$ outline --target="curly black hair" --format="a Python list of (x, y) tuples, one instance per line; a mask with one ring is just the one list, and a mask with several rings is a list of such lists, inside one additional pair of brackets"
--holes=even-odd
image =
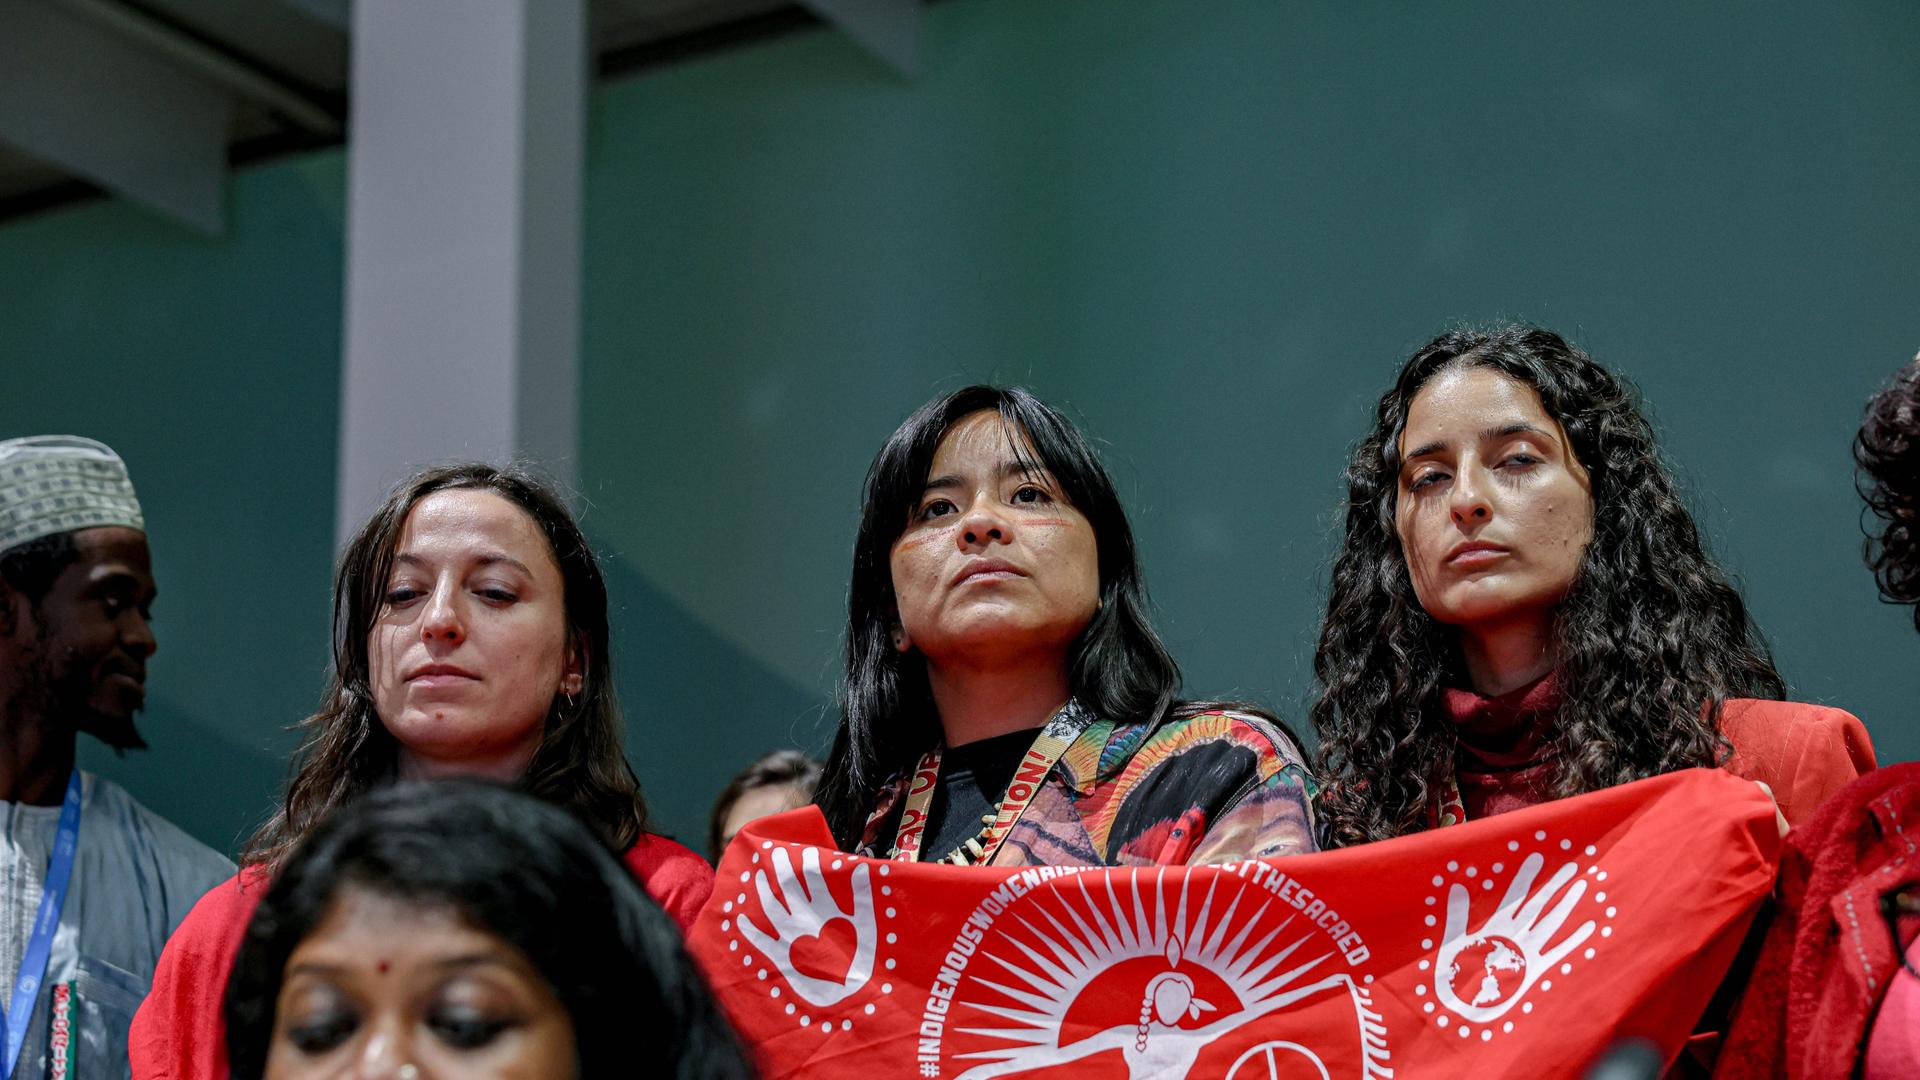
[(1877, 534), (1870, 532), (1865, 547), (1866, 562), (1874, 573), (1882, 598), (1888, 603), (1912, 605), (1916, 629), (1920, 629), (1920, 513), (1920, 356), (1916, 356), (1870, 401), (1854, 444), (1858, 486), (1867, 507), (1883, 523)]
[(1443, 687), (1465, 681), (1456, 633), (1423, 610), (1412, 586), (1394, 522), (1402, 435), (1414, 396), (1436, 374), (1459, 366), (1486, 367), (1530, 386), (1568, 435), (1574, 456), (1588, 471), (1594, 508), (1593, 533), (1572, 586), (1556, 613), (1557, 673), (1563, 696), (1552, 735), (1562, 764), (1551, 794), (1561, 798), (1682, 768), (1722, 763), (1732, 752), (1718, 725), (1721, 704), (1729, 697), (1783, 698), (1786, 689), (1740, 595), (1707, 554), (1630, 387), (1559, 335), (1535, 326), (1447, 331), (1414, 353), (1379, 403), (1375, 427), (1355, 448), (1349, 467), (1344, 544), (1336, 560), (1314, 667), (1320, 694), (1310, 713), (1318, 733), (1319, 809), (1328, 846), (1348, 846), (1420, 830), (1436, 785), (1455, 770), (1456, 736), (1439, 707)]

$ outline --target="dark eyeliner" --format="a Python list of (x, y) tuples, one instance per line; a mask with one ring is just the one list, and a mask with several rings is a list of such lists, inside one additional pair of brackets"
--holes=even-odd
[(339, 1011), (319, 1015), (302, 1021), (290, 1024), (286, 1030), (286, 1038), (301, 1053), (311, 1055), (326, 1053), (344, 1043), (358, 1027), (359, 1018), (351, 1012)]
[(487, 1016), (462, 1010), (458, 1011), (436, 1011), (427, 1017), (427, 1024), (444, 1043), (459, 1049), (476, 1049), (492, 1042), (517, 1022), (511, 1019)]

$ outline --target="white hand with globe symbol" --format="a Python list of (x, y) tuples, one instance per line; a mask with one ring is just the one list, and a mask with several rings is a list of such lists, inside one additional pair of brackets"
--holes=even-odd
[(1434, 964), (1433, 989), (1440, 1003), (1466, 1021), (1488, 1023), (1507, 1013), (1544, 974), (1587, 939), (1595, 929), (1594, 921), (1585, 921), (1556, 944), (1549, 945), (1585, 894), (1587, 882), (1576, 881), (1549, 911), (1546, 907), (1578, 873), (1575, 863), (1566, 863), (1535, 893), (1531, 888), (1545, 862), (1543, 855), (1534, 852), (1520, 864), (1497, 910), (1471, 933), (1467, 929), (1471, 893), (1459, 882), (1449, 889), (1445, 933)]

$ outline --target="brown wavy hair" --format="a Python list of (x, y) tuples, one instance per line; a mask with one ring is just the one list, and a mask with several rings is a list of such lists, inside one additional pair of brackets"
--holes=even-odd
[(458, 463), (423, 470), (401, 483), (347, 545), (336, 574), (333, 604), (332, 673), (319, 710), (299, 725), (304, 734), (280, 808), (249, 840), (242, 863), (274, 869), (317, 822), (349, 799), (397, 779), (398, 744), (377, 715), (369, 679), (369, 637), (382, 608), (398, 540), (413, 506), (432, 493), (448, 490), (481, 490), (500, 496), (523, 510), (543, 533), (562, 576), (569, 643), (582, 658), (582, 688), (571, 701), (557, 694), (547, 715), (542, 741), (517, 787), (571, 811), (616, 851), (625, 851), (647, 830), (648, 812), (637, 779), (623, 752), (621, 715), (611, 674), (607, 592), (598, 561), (560, 496), (524, 467)]
[(1868, 565), (1873, 571), (1882, 597), (1887, 603), (1911, 605), (1916, 628), (1920, 630), (1920, 356), (1916, 356), (1870, 402), (1854, 445), (1859, 490), (1878, 523), (1877, 531), (1869, 533), (1865, 553)]
[(1456, 631), (1429, 616), (1415, 596), (1395, 525), (1401, 438), (1411, 403), (1424, 384), (1443, 371), (1464, 366), (1491, 369), (1529, 386), (1567, 433), (1574, 455), (1591, 477), (1594, 531), (1568, 595), (1555, 612), (1557, 673), (1563, 696), (1551, 737), (1561, 765), (1550, 794), (1562, 798), (1683, 768), (1721, 764), (1732, 751), (1718, 726), (1721, 705), (1729, 697), (1782, 698), (1786, 689), (1739, 593), (1708, 555), (1630, 387), (1558, 334), (1536, 327), (1509, 325), (1444, 333), (1414, 353), (1378, 406), (1374, 428), (1356, 447), (1349, 466), (1344, 545), (1337, 558), (1314, 666), (1321, 693), (1310, 714), (1319, 735), (1319, 810), (1329, 846), (1349, 846), (1420, 830), (1436, 786), (1454, 773), (1457, 737), (1439, 707), (1442, 689), (1465, 681)]

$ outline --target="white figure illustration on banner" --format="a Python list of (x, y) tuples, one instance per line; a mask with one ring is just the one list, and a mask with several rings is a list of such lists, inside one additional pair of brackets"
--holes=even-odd
[[(964, 1026), (963, 1033), (1000, 1043), (952, 1055), (955, 1060), (980, 1061), (959, 1074), (959, 1080), (980, 1080), (1061, 1065), (1119, 1049), (1130, 1078), (1184, 1077), (1210, 1043), (1264, 1016), (1327, 994), (1346, 994), (1352, 1005), (1367, 1075), (1388, 1076), (1385, 1027), (1366, 990), (1345, 971), (1314, 976), (1337, 953), (1331, 949), (1288, 965), (1294, 953), (1314, 940), (1312, 929), (1276, 948), (1287, 919), (1264, 926), (1272, 898), (1260, 890), (1247, 913), (1239, 909), (1249, 890), (1237, 886), (1224, 912), (1215, 912), (1215, 890), (1230, 879), (1214, 878), (1190, 917), (1187, 880), (1182, 880), (1174, 904), (1163, 894), (1164, 869), (1145, 882), (1136, 874), (1102, 873), (1103, 887), (1085, 875), (1046, 894), (1028, 893), (1034, 911), (1020, 918), (1021, 931), (1008, 931), (1001, 946), (985, 953), (998, 977), (976, 976), (972, 981), (990, 992), (986, 1001), (978, 991), (967, 994), (969, 1006), (1004, 1022)], [(1081, 1039), (1066, 1033), (1066, 1021), (1093, 983), (1111, 970), (1144, 957), (1158, 957), (1167, 968), (1145, 980), (1138, 1015), (1119, 1019)], [(1319, 1077), (1327, 1074), (1321, 1057), (1305, 1046), (1262, 1044), (1305, 1061)], [(1204, 972), (1232, 995), (1217, 1001), (1203, 997), (1191, 972)], [(1181, 1026), (1211, 1015), (1216, 1018), (1198, 1026)]]
[[(816, 1007), (832, 1007), (862, 989), (873, 975), (878, 942), (870, 868), (862, 861), (849, 876), (852, 892), (850, 910), (833, 897), (821, 869), (819, 848), (803, 849), (801, 873), (796, 874), (787, 848), (772, 847), (770, 857), (779, 894), (775, 897), (765, 868), (754, 872), (753, 881), (769, 931), (763, 931), (742, 912), (738, 920), (740, 935), (779, 969), (792, 991)], [(799, 971), (793, 958), (797, 944), (822, 938), (833, 923), (848, 922), (853, 933), (852, 958), (844, 976), (837, 979)]]
[(1579, 924), (1557, 943), (1553, 941), (1588, 890), (1575, 862), (1564, 863), (1536, 893), (1532, 887), (1546, 860), (1536, 851), (1521, 861), (1497, 909), (1472, 931), (1467, 930), (1472, 895), (1466, 886), (1456, 881), (1448, 891), (1445, 931), (1433, 965), (1432, 991), (1441, 1005), (1465, 1021), (1486, 1025), (1510, 1011), (1542, 977), (1593, 934), (1596, 926), (1592, 919)]

